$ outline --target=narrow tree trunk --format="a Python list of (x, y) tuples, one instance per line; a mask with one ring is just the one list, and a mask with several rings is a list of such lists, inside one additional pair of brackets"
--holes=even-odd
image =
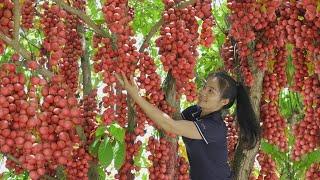
[[(132, 132), (130, 133), (134, 133), (134, 129), (135, 129), (137, 124), (136, 121), (136, 112), (134, 106), (134, 100), (129, 96), (127, 96), (128, 113), (128, 126), (127, 131)], [(132, 172), (131, 171), (127, 172), (127, 180), (134, 180), (135, 178), (134, 174), (130, 173)], [(128, 142), (130, 143), (134, 144), (134, 140), (133, 142)], [(132, 161), (131, 163), (133, 164), (133, 159), (130, 161)]]
[[(173, 119), (181, 119), (180, 114), (180, 101), (176, 99), (176, 91), (175, 80), (171, 74), (171, 72), (169, 72), (164, 82), (163, 87), (162, 87), (165, 93), (166, 100), (170, 105), (171, 106), (176, 109), (176, 111), (173, 115)], [(166, 137), (171, 143), (171, 148), (170, 146), (171, 154), (171, 158), (170, 156), (171, 161), (169, 164), (168, 171), (169, 169), (169, 175), (170, 179), (174, 179), (176, 166), (177, 162), (177, 152), (178, 148), (177, 144), (178, 138), (173, 138), (166, 136)]]
[(92, 88), (91, 75), (91, 71), (89, 55), (89, 46), (85, 38), (85, 30), (83, 26), (79, 26), (79, 30), (83, 37), (82, 36), (83, 50), (84, 54), (83, 55), (81, 58), (82, 80), (83, 78), (83, 96), (87, 95), (91, 92)]
[[(79, 26), (78, 27), (79, 32), (82, 36), (82, 44), (83, 54), (81, 57), (81, 64), (82, 76), (83, 82), (82, 80), (83, 92), (83, 97), (87, 95), (89, 95), (92, 90), (91, 73), (90, 61), (89, 54), (89, 46), (85, 37), (85, 34), (86, 32), (83, 26), (81, 25)], [(98, 164), (97, 160), (94, 160), (90, 162), (89, 163), (88, 178), (91, 180), (99, 179), (98, 166)]]

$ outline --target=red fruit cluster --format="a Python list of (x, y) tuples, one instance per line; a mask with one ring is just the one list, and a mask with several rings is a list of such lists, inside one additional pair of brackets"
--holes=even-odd
[(43, 43), (43, 47), (44, 47), (46, 51), (50, 53), (49, 65), (52, 66), (57, 65), (59, 61), (63, 56), (63, 50), (67, 40), (66, 39), (66, 32), (65, 28), (66, 28), (65, 24), (63, 20), (67, 15), (68, 14), (57, 5), (51, 5), (51, 7), (47, 1), (43, 5), (44, 12), (41, 19), (41, 24), (43, 28), (45, 36), (44, 42)]
[(274, 53), (272, 52), (274, 48), (274, 45), (270, 42), (266, 43), (265, 39), (270, 38), (268, 37), (264, 37), (268, 34), (266, 32), (263, 36), (258, 39), (256, 39), (256, 44), (255, 49), (252, 54), (252, 56), (254, 59), (255, 63), (260, 70), (266, 70), (267, 68), (267, 64), (270, 60), (274, 59)]
[(109, 95), (104, 97), (103, 97), (102, 101), (105, 109), (103, 113), (103, 120), (105, 124), (111, 124), (112, 121), (115, 120), (115, 115), (114, 106), (115, 104), (119, 106), (120, 104), (116, 104), (117, 99), (117, 94), (114, 93), (114, 89), (112, 85), (112, 84), (116, 82), (116, 78), (112, 74), (115, 70), (115, 65), (113, 60), (116, 56), (111, 46), (110, 39), (108, 38), (102, 38), (95, 36), (93, 38), (93, 47), (98, 49), (98, 50), (93, 59), (94, 63), (94, 69), (96, 73), (102, 71), (103, 81), (106, 85), (103, 89), (104, 94), (105, 93)]
[[(240, 70), (244, 77), (244, 81), (247, 86), (251, 87), (253, 85), (254, 81), (253, 75), (249, 67), (248, 59), (246, 58), (240, 58)], [(238, 52), (241, 52), (241, 49), (239, 48)]]
[[(235, 40), (237, 43), (237, 47), (239, 56), (241, 73), (243, 74), (244, 80), (247, 86), (252, 86), (254, 82), (251, 70), (249, 67), (249, 61), (253, 61), (258, 68), (262, 70), (266, 69), (267, 62), (272, 56), (272, 51), (275, 44), (274, 38), (272, 36), (268, 36), (268, 31), (272, 30), (273, 25), (276, 20), (276, 9), (280, 6), (280, 1), (259, 1), (258, 3), (255, 1), (247, 1), (243, 2), (232, 0), (228, 1), (228, 6), (232, 12), (230, 18), (231, 25), (230, 34)], [(252, 42), (256, 41), (255, 44)]]
[(125, 180), (134, 178), (134, 176), (131, 171), (134, 170), (139, 171), (140, 169), (140, 167), (135, 165), (133, 160), (134, 156), (137, 156), (141, 147), (142, 143), (140, 140), (139, 140), (135, 142), (137, 136), (134, 133), (127, 131), (125, 136), (126, 152), (124, 163), (115, 176), (116, 179)]
[(306, 180), (311, 180), (320, 179), (320, 165), (319, 163), (316, 163), (312, 164), (308, 170), (307, 169), (306, 176)]
[(77, 30), (78, 26), (81, 25), (80, 20), (76, 16), (69, 13), (67, 13), (65, 20), (66, 20), (66, 24), (65, 29), (67, 36), (65, 37), (66, 41), (66, 43), (63, 50), (63, 55), (62, 60), (60, 64), (61, 74), (65, 77), (66, 81), (66, 82), (73, 93), (77, 91), (78, 84), (79, 68), (78, 61), (82, 55), (83, 54), (82, 45), (82, 41), (80, 33)]
[(0, 3), (1, 3), (3, 7), (0, 10), (0, 31), (5, 34), (5, 35), (10, 36), (12, 35), (13, 27), (13, 11), (14, 5), (12, 1), (10, 0), (1, 0)]
[(293, 63), (295, 68), (294, 79), (294, 84), (292, 87), (292, 89), (298, 92), (301, 92), (304, 80), (304, 77), (308, 77), (308, 68), (306, 62), (307, 61), (306, 56), (306, 51), (294, 48), (292, 53)]
[(236, 147), (238, 140), (238, 135), (239, 131), (236, 126), (235, 124), (234, 117), (230, 115), (226, 115), (224, 118), (225, 124), (226, 122), (227, 130), (227, 139), (228, 157), (229, 161), (232, 161), (236, 148)]
[[(287, 41), (293, 44), (298, 48), (305, 48), (311, 52), (320, 53), (319, 42), (318, 40), (320, 35), (317, 32), (319, 27), (319, 21), (311, 21), (307, 20), (308, 14), (306, 10), (304, 9), (303, 2), (295, 2), (286, 2), (280, 9), (280, 18), (277, 26), (276, 31), (280, 33), (280, 39)], [(306, 20), (301, 19), (302, 15)]]
[(212, 11), (212, 4), (211, 6), (212, 1), (210, 0), (197, 0), (196, 5), (195, 3), (195, 8), (197, 12), (197, 17), (198, 17), (203, 20), (200, 37), (200, 44), (205, 46), (206, 47), (210, 47), (214, 40), (214, 36), (212, 30), (215, 25), (214, 16), (213, 18)]
[(261, 121), (263, 122), (262, 129), (262, 137), (263, 137), (271, 144), (277, 145), (279, 149), (283, 152), (287, 151), (288, 149), (288, 145), (287, 138), (285, 134), (286, 122), (284, 118), (280, 115), (279, 108), (275, 103), (276, 102), (269, 102), (271, 103), (266, 103), (261, 106)]
[(168, 168), (170, 161), (170, 142), (163, 138), (160, 138), (160, 141), (151, 137), (150, 137), (148, 142), (147, 149), (147, 150), (151, 152), (151, 156), (150, 154), (148, 158), (152, 163), (152, 165), (153, 166), (149, 167), (149, 178), (152, 180), (160, 179), (161, 180), (168, 180), (169, 176), (168, 172), (171, 170)]
[[(139, 57), (139, 61), (138, 68), (140, 71), (140, 75), (138, 79), (138, 82), (140, 82), (140, 88), (145, 89), (146, 91), (145, 98), (151, 103), (158, 107), (164, 112), (170, 115), (174, 112), (174, 109), (168, 104), (164, 98), (164, 93), (161, 88), (160, 83), (161, 85), (161, 78), (156, 72), (157, 67), (153, 60), (146, 51), (145, 53), (140, 53)], [(142, 110), (137, 109), (138, 111), (138, 123), (137, 121), (138, 128), (142, 129), (142, 126), (143, 128), (146, 120), (150, 126), (156, 126), (153, 122), (153, 121), (146, 117), (142, 111)], [(140, 132), (142, 131), (141, 129)]]
[[(94, 37), (94, 47), (99, 49), (94, 58), (95, 63), (94, 67), (96, 72), (102, 71), (103, 80), (106, 85), (103, 90), (104, 94), (109, 94), (103, 98), (104, 106), (106, 109), (103, 114), (105, 124), (110, 124), (115, 118), (120, 125), (124, 127), (127, 122), (127, 112), (126, 95), (121, 93), (121, 87), (117, 87), (117, 92), (114, 91), (113, 83), (117, 81), (114, 76), (114, 72), (120, 73), (120, 71), (125, 72), (126, 76), (129, 77), (134, 74), (138, 60), (138, 56), (139, 54), (135, 46), (136, 40), (132, 38), (133, 34), (132, 28), (128, 25), (132, 18), (132, 9), (128, 8), (128, 2), (125, 0), (112, 0), (105, 3), (102, 9), (108, 27), (115, 36), (117, 37), (116, 40), (108, 38)], [(116, 104), (118, 108), (115, 112), (113, 106)]]
[(96, 132), (95, 131), (98, 126), (97, 122), (96, 121), (96, 115), (100, 112), (97, 106), (97, 99), (96, 101), (97, 94), (97, 89), (93, 89), (89, 94), (84, 96), (82, 104), (83, 104), (82, 108), (84, 113), (83, 112), (84, 123), (83, 128), (87, 138), (88, 143), (86, 144), (91, 144), (93, 141), (95, 137), (93, 136), (92, 132)]
[(221, 56), (224, 62), (224, 68), (228, 71), (233, 71), (234, 69), (234, 64), (235, 62), (234, 57), (235, 53), (235, 49), (231, 42), (231, 37), (227, 36), (225, 42), (222, 47), (221, 52)]
[(74, 7), (82, 11), (85, 11), (86, 6), (85, 8), (86, 2), (85, 0), (74, 0), (72, 1), (71, 2), (73, 7)]
[(282, 88), (286, 87), (287, 83), (286, 69), (287, 63), (287, 51), (286, 53), (285, 49), (281, 48), (282, 49), (276, 49), (275, 53), (276, 53), (275, 57), (274, 66), (273, 72), (277, 75), (277, 80), (279, 84), (279, 87)]
[(176, 80), (176, 83), (178, 95), (177, 98), (182, 94), (186, 95), (188, 101), (194, 101), (196, 97), (196, 88), (194, 83), (189, 80), (194, 78), (194, 67), (196, 63), (196, 59), (198, 56), (197, 47), (199, 43), (198, 40), (199, 35), (198, 32), (198, 25), (195, 17), (196, 13), (195, 7), (189, 6), (183, 9), (171, 8), (166, 9), (163, 14), (164, 23), (160, 29), (160, 37), (156, 40), (156, 44), (159, 49), (160, 59), (163, 64), (165, 71), (170, 71), (173, 76)]
[(188, 169), (189, 171), (189, 165), (185, 158), (183, 157), (178, 157), (177, 159), (176, 166), (175, 179), (180, 180), (188, 180), (190, 179)]
[(274, 161), (271, 157), (271, 156), (261, 151), (259, 151), (258, 156), (257, 158), (259, 163), (261, 167), (257, 180), (266, 180), (264, 179), (273, 180), (277, 180), (280, 178), (277, 176), (276, 169), (276, 165)]
[[(32, 148), (32, 138), (30, 134), (26, 132), (26, 128), (31, 128), (31, 118), (35, 119), (34, 116), (34, 106), (27, 102), (27, 98), (26, 94), (24, 90), (26, 80), (23, 74), (17, 74), (15, 65), (11, 64), (2, 64), (0, 67), (0, 129), (0, 152), (4, 154), (9, 154), (9, 153), (15, 157), (21, 156), (22, 152)], [(6, 166), (8, 168), (16, 168), (17, 173), (21, 173), (23, 169), (12, 161), (8, 160)]]
[[(13, 26), (13, 11), (14, 5), (12, 1), (10, 0), (0, 0), (0, 5), (1, 3), (3, 7), (0, 10), (0, 31), (6, 35), (10, 37), (12, 36)], [(5, 44), (1, 39), (0, 42), (0, 55), (4, 52)]]
[(279, 94), (281, 89), (279, 84), (277, 80), (277, 74), (273, 73), (269, 73), (267, 72), (264, 77), (263, 86), (263, 92), (261, 102), (260, 110), (261, 114), (262, 130), (262, 136), (270, 143), (278, 146), (279, 149), (284, 152), (288, 149), (288, 144), (287, 139), (285, 133), (286, 123), (285, 119), (281, 115), (277, 103), (279, 98)]
[[(75, 126), (83, 124), (82, 112), (80, 109), (76, 98), (68, 91), (68, 87), (64, 82), (63, 76), (53, 76), (50, 82), (46, 83), (44, 80), (34, 76), (30, 78), (30, 85), (25, 90), (26, 82), (24, 75), (16, 73), (15, 65), (11, 64), (5, 64), (1, 66), (0, 77), (0, 127), (1, 131), (0, 138), (1, 153), (14, 156), (19, 162), (19, 164), (11, 160), (6, 161), (6, 167), (15, 170), (18, 174), (24, 170), (29, 170), (31, 179), (38, 179), (45, 174), (54, 175), (56, 168), (61, 165), (66, 167), (68, 176), (75, 178), (87, 179), (88, 161), (92, 159), (84, 150), (81, 146), (80, 139), (75, 130)], [(44, 100), (38, 99), (40, 93)], [(42, 88), (41, 93), (39, 90), (40, 85)]]
[[(318, 74), (320, 74), (320, 60), (319, 52), (320, 54), (319, 43), (320, 45), (319, 37), (319, 33), (317, 33), (320, 27), (320, 14), (318, 10), (317, 9), (319, 5), (318, 5), (316, 1), (310, 0), (306, 1), (299, 1), (304, 9), (306, 9), (305, 15), (304, 16), (311, 28), (308, 30), (304, 32), (306, 32), (306, 36), (311, 37), (305, 42), (307, 42), (311, 45), (307, 46), (310, 53), (313, 54), (313, 61), (315, 65), (315, 72)], [(311, 39), (312, 41), (307, 41)]]
[(29, 29), (33, 27), (33, 19), (35, 15), (35, 1), (33, 0), (25, 0), (23, 3), (21, 11), (22, 18), (22, 22), (21, 26), (26, 29)]
[(320, 145), (319, 138), (320, 126), (319, 115), (318, 110), (320, 106), (320, 102), (319, 98), (320, 92), (320, 85), (318, 77), (315, 75), (304, 78), (302, 90), (303, 101), (305, 106), (305, 115), (302, 121), (294, 125), (294, 134), (296, 138), (295, 144), (292, 153), (292, 159), (296, 160), (296, 161), (300, 160), (301, 156), (307, 153), (311, 152)]
[(72, 154), (72, 159), (69, 160), (66, 166), (67, 179), (74, 180), (82, 179), (84, 180), (88, 180), (88, 175), (87, 177), (89, 166), (89, 161), (93, 160), (92, 159), (92, 158), (88, 152), (83, 148), (77, 148), (79, 149), (75, 149)]

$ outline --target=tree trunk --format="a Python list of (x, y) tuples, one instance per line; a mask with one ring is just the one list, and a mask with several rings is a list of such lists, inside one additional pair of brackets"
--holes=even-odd
[[(175, 113), (174, 113), (172, 118), (175, 119), (181, 119), (180, 114), (180, 101), (176, 99), (176, 91), (175, 80), (171, 74), (170, 70), (163, 84), (163, 91), (165, 92), (165, 96), (166, 100), (170, 105), (172, 107), (177, 110), (176, 111)], [(169, 175), (170, 179), (174, 179), (175, 174), (175, 170), (177, 157), (178, 145), (177, 147), (178, 138), (173, 138), (166, 136), (166, 137), (171, 143), (171, 158), (170, 156), (171, 161), (169, 164), (168, 171), (169, 169)]]
[[(259, 149), (260, 144), (260, 140), (258, 141), (256, 147), (250, 150), (245, 150), (243, 146), (243, 140), (244, 139), (240, 138), (236, 149), (235, 154), (234, 160), (232, 166), (232, 168), (234, 172), (234, 180), (245, 180), (249, 179), (252, 168), (254, 163), (255, 157)], [(260, 103), (261, 97), (262, 87), (264, 72), (254, 68), (253, 73), (255, 81), (255, 85), (250, 89), (250, 99), (258, 121), (260, 121)], [(238, 137), (241, 137), (241, 133), (240, 136)]]

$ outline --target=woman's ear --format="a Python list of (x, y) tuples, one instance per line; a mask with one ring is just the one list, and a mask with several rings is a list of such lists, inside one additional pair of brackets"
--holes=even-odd
[(229, 103), (229, 99), (222, 99), (222, 102), (223, 106), (227, 105)]

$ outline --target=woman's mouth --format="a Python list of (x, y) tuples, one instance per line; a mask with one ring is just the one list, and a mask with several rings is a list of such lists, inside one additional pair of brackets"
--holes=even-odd
[(206, 102), (203, 98), (204, 97), (199, 96), (199, 101)]

